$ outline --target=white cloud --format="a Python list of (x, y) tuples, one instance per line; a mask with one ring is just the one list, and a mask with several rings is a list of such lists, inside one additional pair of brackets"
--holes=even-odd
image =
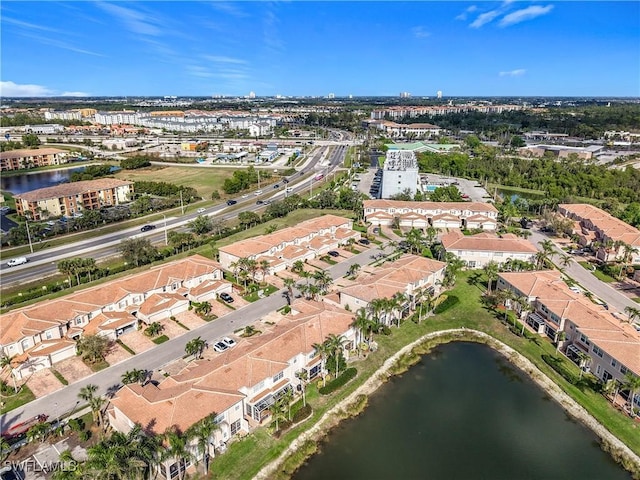
[(513, 0), (505, 0), (499, 7), (493, 10), (480, 14), (469, 26), (472, 28), (479, 28), (492, 21), (506, 12)]
[(412, 33), (415, 38), (426, 38), (432, 35), (431, 34), (431, 33), (426, 30), (425, 27), (421, 26), (416, 26), (411, 29)]
[(509, 26), (547, 14), (553, 9), (553, 5), (542, 6), (534, 5), (523, 9), (518, 10), (507, 15), (500, 21), (499, 26), (504, 27)]
[(217, 63), (241, 64), (246, 64), (247, 62), (246, 61), (242, 59), (229, 57), (225, 56), (209, 55), (205, 55), (203, 56), (206, 60)]
[(63, 92), (61, 95), (61, 96), (66, 97), (87, 97), (91, 95), (85, 92), (72, 91), (70, 92)]
[(515, 77), (524, 75), (527, 71), (524, 69), (513, 69), (515, 70), (507, 71), (503, 71), (499, 72), (499, 76), (504, 76)]
[(249, 15), (242, 10), (238, 8), (236, 4), (232, 3), (228, 3), (220, 1), (216, 1), (209, 4), (210, 6), (219, 11), (226, 14), (237, 17), (245, 17)]
[(52, 28), (48, 26), (43, 26), (11, 18), (5, 16), (3, 19), (3, 23), (7, 23), (12, 24), (19, 27), (23, 27), (28, 30), (39, 30), (51, 32), (61, 34), (66, 33), (64, 31)]
[(476, 11), (478, 7), (475, 5), (471, 5), (460, 14), (454, 18), (457, 20), (463, 20), (463, 21), (467, 19), (469, 13), (472, 13)]
[(150, 14), (139, 12), (135, 10), (111, 3), (106, 3), (103, 2), (96, 4), (101, 8), (117, 18), (132, 32), (141, 35), (159, 36), (164, 32), (157, 26), (153, 24), (154, 19)]
[(0, 95), (4, 97), (41, 97), (54, 95), (54, 92), (48, 88), (40, 85), (30, 84), (17, 84), (11, 81), (0, 81)]

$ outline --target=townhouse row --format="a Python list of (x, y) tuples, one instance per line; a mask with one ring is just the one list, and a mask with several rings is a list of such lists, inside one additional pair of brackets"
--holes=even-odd
[(231, 271), (241, 258), (248, 258), (254, 260), (268, 262), (269, 266), (268, 274), (274, 274), (291, 266), (297, 261), (306, 261), (323, 255), (341, 245), (347, 244), (350, 240), (355, 241), (360, 238), (360, 233), (352, 229), (353, 225), (352, 220), (334, 215), (324, 215), (324, 216), (304, 221), (296, 226), (282, 229), (271, 234), (263, 235), (237, 242), (219, 248), (219, 257), (222, 267)]
[(41, 148), (39, 149), (22, 149), (0, 152), (0, 171), (8, 171), (47, 166), (67, 164), (69, 160), (68, 155), (69, 151), (52, 148)]
[(390, 200), (365, 200), (364, 205), (364, 214), (366, 221), (376, 226), (392, 226), (397, 221), (400, 227), (416, 228), (421, 229), (431, 227), (439, 229), (457, 229), (464, 228), (469, 229), (496, 230), (498, 212), (494, 205), (489, 203), (473, 202), (421, 202)]
[[(559, 342), (558, 348), (577, 363), (581, 363), (581, 354), (588, 355), (589, 361), (582, 365), (603, 382), (614, 380), (623, 383), (628, 372), (640, 378), (640, 333), (631, 324), (623, 322), (603, 307), (595, 304), (582, 294), (573, 292), (563, 280), (560, 271), (539, 271), (535, 272), (515, 272), (498, 274), (497, 288), (510, 290), (520, 297), (524, 297), (531, 306), (531, 311), (526, 313), (524, 320), (534, 332), (549, 338), (552, 342)], [(640, 396), (636, 395), (636, 408), (640, 408)]]
[(0, 315), (0, 353), (12, 359), (13, 374), (18, 378), (22, 378), (34, 372), (76, 355), (76, 341), (83, 335), (92, 334), (104, 336), (113, 340), (126, 333), (157, 321), (161, 322), (171, 316), (188, 310), (190, 301), (201, 302), (215, 299), (221, 292), (232, 293), (232, 284), (223, 280), (223, 272), (219, 263), (198, 255), (152, 268), (144, 272), (110, 282), (56, 299), (41, 302)]
[[(193, 361), (179, 373), (163, 379), (160, 383), (130, 384), (121, 388), (111, 401), (108, 410), (109, 423), (114, 429), (126, 433), (138, 423), (147, 434), (160, 434), (172, 427), (183, 431), (213, 413), (218, 427), (210, 442), (212, 453), (224, 451), (228, 441), (237, 435), (243, 435), (271, 419), (270, 407), (284, 394), (289, 391), (300, 393), (305, 386), (300, 373), (304, 372), (308, 382), (323, 374), (324, 365), (314, 346), (323, 343), (329, 335), (342, 336), (345, 342), (344, 353), (347, 358), (360, 339), (353, 325), (355, 309), (368, 307), (370, 302), (379, 298), (390, 298), (397, 293), (405, 294), (407, 303), (397, 308), (405, 315), (420, 302), (419, 292), (428, 291), (434, 295), (439, 291), (440, 281), (444, 274), (445, 263), (409, 255), (369, 273), (365, 273), (353, 284), (325, 297), (323, 301), (295, 300), (288, 315), (273, 312), (263, 319), (259, 327), (261, 334), (247, 338), (239, 338), (236, 346), (221, 353), (213, 353), (211, 358)], [(189, 467), (189, 462), (170, 460), (163, 465), (164, 475), (171, 479), (178, 471)], [(379, 312), (379, 321), (389, 325), (393, 320), (389, 313)], [(192, 452), (197, 459), (201, 453), (191, 444)]]
[(640, 230), (637, 229), (597, 207), (587, 204), (560, 204), (557, 209), (560, 214), (574, 221), (573, 233), (578, 236), (580, 244), (584, 246), (596, 246), (596, 257), (603, 261), (614, 261), (623, 259), (627, 255), (632, 264), (640, 264)]

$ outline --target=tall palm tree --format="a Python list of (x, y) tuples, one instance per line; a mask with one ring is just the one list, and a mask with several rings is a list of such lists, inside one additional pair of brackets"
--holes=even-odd
[(343, 350), (345, 345), (347, 341), (342, 335), (338, 336), (334, 334), (329, 334), (324, 342), (328, 351), (330, 352), (330, 356), (333, 356), (335, 360), (336, 378), (339, 376), (339, 361), (342, 355)]
[(580, 374), (579, 378), (581, 379), (584, 372), (584, 368), (588, 367), (588, 366), (591, 362), (591, 357), (587, 354), (583, 352), (578, 352), (578, 354)]
[(304, 263), (302, 260), (298, 260), (293, 263), (291, 267), (291, 271), (295, 273), (300, 274), (304, 271)]
[(178, 478), (182, 480), (185, 476), (186, 466), (185, 464), (187, 460), (192, 460), (193, 456), (188, 447), (188, 439), (186, 435), (181, 432), (176, 426), (169, 428), (165, 431), (163, 436), (167, 446), (161, 456), (162, 460), (172, 459), (178, 464)]
[(283, 280), (283, 285), (287, 288), (289, 299), (293, 299), (293, 289), (295, 285), (296, 281), (292, 278), (288, 278), (288, 277)]
[(266, 281), (266, 277), (269, 272), (270, 268), (270, 264), (268, 260), (264, 259), (263, 259), (258, 262), (258, 268), (261, 274), (262, 283)]
[(51, 424), (47, 422), (41, 422), (32, 426), (27, 430), (26, 435), (27, 441), (30, 442), (36, 439), (40, 439), (40, 443), (44, 443), (51, 429)]
[(143, 369), (132, 369), (134, 370), (129, 370), (124, 373), (121, 377), (121, 382), (126, 385), (126, 384), (137, 383), (143, 384), (146, 379), (148, 375), (148, 371)]
[(153, 322), (146, 328), (146, 332), (152, 337), (154, 337), (158, 335), (164, 330), (164, 326), (159, 322)]
[(368, 328), (369, 319), (366, 312), (364, 308), (361, 308), (356, 311), (356, 315), (350, 325), (352, 327), (356, 330), (356, 342), (358, 353), (359, 356), (360, 350), (359, 346), (362, 342), (364, 331)]
[(206, 301), (202, 302), (197, 302), (195, 305), (194, 312), (199, 315), (207, 315), (211, 312), (212, 308), (212, 306), (210, 302)]
[(306, 406), (306, 385), (308, 381), (308, 371), (305, 369), (301, 369), (300, 371), (296, 372), (296, 378), (300, 379), (300, 384), (302, 389), (303, 401), (303, 406), (307, 407)]
[(361, 268), (361, 264), (355, 263), (351, 265), (347, 271), (347, 276), (354, 278), (356, 277)]
[(401, 292), (396, 292), (390, 300), (391, 313), (396, 319), (398, 328), (400, 325), (400, 320), (402, 317), (402, 313), (405, 306), (408, 301), (408, 298), (405, 293)]
[(9, 375), (13, 378), (14, 390), (17, 395), (19, 389), (18, 388), (15, 375), (11, 366), (11, 363), (15, 356), (2, 355), (0, 358), (0, 371), (8, 367)]
[(632, 323), (637, 320), (640, 319), (640, 308), (639, 308), (628, 306), (624, 308), (624, 313), (627, 314), (629, 323)]
[(319, 270), (314, 273), (313, 278), (316, 285), (319, 289), (319, 293), (323, 295), (327, 293), (329, 287), (332, 283), (333, 279), (329, 273), (325, 270)]
[(572, 264), (573, 260), (571, 256), (569, 255), (561, 255), (560, 259), (560, 263), (561, 267), (560, 270), (563, 271), (570, 265)]
[(369, 302), (367, 308), (369, 311), (373, 320), (380, 324), (382, 323), (380, 317), (382, 312), (386, 305), (385, 299), (381, 298), (376, 298)]
[(494, 261), (489, 261), (483, 268), (485, 274), (487, 278), (487, 294), (491, 296), (493, 281), (498, 278), (499, 268), (498, 264)]
[(542, 249), (537, 256), (538, 262), (538, 269), (542, 268), (546, 263), (547, 261), (551, 261), (555, 251), (555, 246), (551, 240), (545, 240), (537, 243)]
[(321, 370), (323, 377), (323, 385), (326, 385), (326, 362), (328, 357), (330, 353), (330, 349), (328, 347), (325, 342), (321, 343), (314, 343), (312, 346), (315, 352), (315, 355), (320, 355), (321, 359)]
[(640, 377), (636, 376), (630, 372), (625, 373), (625, 381), (622, 386), (625, 390), (629, 390), (630, 394), (630, 412), (632, 418), (636, 416), (635, 399), (636, 395), (640, 390)]
[(189, 341), (185, 346), (185, 353), (188, 355), (193, 355), (194, 359), (201, 358), (201, 357), (207, 343), (199, 336), (198, 337)]
[[(219, 431), (219, 426), (215, 421), (217, 414), (215, 413), (211, 413), (193, 425), (187, 430), (186, 434), (188, 438), (196, 440), (199, 453), (203, 460), (204, 464), (204, 471), (205, 477), (208, 476), (210, 453), (210, 442), (211, 438), (218, 429)], [(196, 460), (196, 465), (199, 463)]]
[(98, 389), (97, 385), (92, 384), (88, 384), (79, 391), (78, 396), (80, 399), (87, 402), (92, 412), (93, 416), (93, 420), (99, 425), (104, 426), (102, 416), (102, 408), (106, 400), (103, 397), (95, 395)]
[(282, 396), (276, 400), (270, 407), (270, 411), (274, 422), (275, 422), (275, 432), (279, 432), (279, 422), (286, 419), (286, 411), (287, 407), (286, 402), (286, 398)]

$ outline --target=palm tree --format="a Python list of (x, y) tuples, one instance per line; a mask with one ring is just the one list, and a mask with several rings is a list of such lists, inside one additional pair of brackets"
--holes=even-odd
[(241, 266), (240, 261), (243, 259), (238, 259), (237, 261), (233, 262), (230, 263), (229, 267), (232, 271), (238, 285), (239, 281), (238, 275), (241, 269)]
[(526, 320), (529, 313), (534, 311), (534, 307), (532, 305), (527, 299), (526, 297), (522, 296), (517, 298), (519, 309), (520, 318), (522, 322), (522, 327), (521, 336), (525, 336), (524, 335)]
[(188, 447), (188, 441), (187, 436), (182, 433), (178, 428), (174, 426), (167, 429), (163, 435), (167, 445), (161, 457), (164, 460), (173, 458), (178, 465), (178, 478), (183, 479), (185, 474), (186, 466), (185, 464), (186, 460), (192, 460), (193, 456)]
[(9, 443), (4, 437), (0, 437), (0, 461), (4, 461), (8, 456), (11, 451), (11, 447)]
[(309, 297), (314, 300), (318, 300), (319, 297), (321, 293), (321, 290), (319, 286), (314, 284), (312, 284), (307, 286), (307, 289)]
[(591, 362), (591, 357), (587, 354), (583, 352), (578, 352), (577, 355), (578, 355), (579, 363), (580, 374), (579, 378), (581, 379), (584, 372), (584, 370)]
[(635, 401), (636, 394), (640, 389), (640, 377), (636, 376), (630, 372), (625, 373), (625, 381), (623, 384), (622, 388), (630, 391), (630, 412), (632, 418), (636, 416)]
[(194, 311), (196, 314), (201, 315), (208, 316), (212, 309), (212, 306), (210, 302), (204, 301), (205, 302), (200, 302), (196, 303)]
[(377, 298), (370, 301), (367, 307), (369, 311), (373, 320), (379, 324), (381, 323), (380, 318), (382, 312), (386, 305), (386, 300), (381, 298)]
[(147, 331), (149, 336), (154, 337), (158, 335), (164, 330), (164, 326), (159, 322), (152, 322), (146, 329), (146, 333)]
[(398, 328), (400, 325), (400, 320), (402, 317), (402, 313), (405, 306), (408, 301), (408, 297), (402, 292), (396, 292), (390, 300), (390, 306), (392, 315), (396, 317)]
[(269, 272), (270, 268), (270, 264), (268, 260), (262, 259), (258, 264), (258, 268), (261, 273), (262, 281), (264, 282), (266, 281), (266, 277)]
[(270, 407), (270, 411), (274, 422), (275, 422), (275, 432), (279, 432), (279, 422), (287, 418), (285, 412), (287, 407), (286, 402), (286, 397), (282, 396), (276, 400)]
[(321, 370), (323, 377), (323, 385), (326, 385), (326, 361), (330, 353), (330, 350), (325, 341), (324, 343), (314, 343), (312, 346), (315, 352), (315, 355), (320, 355), (321, 359)]
[(622, 260), (622, 269), (621, 267), (620, 277), (622, 277), (622, 273), (623, 269), (626, 269), (631, 262), (633, 255), (634, 254), (638, 253), (638, 249), (627, 243), (623, 243), (622, 248), (623, 246), (623, 252), (621, 260)]
[(640, 319), (640, 308), (633, 307), (629, 306), (628, 306), (624, 308), (624, 313), (628, 315), (628, 319), (629, 323), (632, 323), (637, 320)]
[(199, 336), (198, 337), (189, 341), (185, 346), (185, 353), (188, 355), (193, 355), (194, 359), (200, 358), (206, 346), (206, 342)]
[(556, 338), (556, 357), (558, 353), (561, 345), (566, 339), (566, 333), (562, 330), (557, 333)]
[(291, 267), (291, 271), (294, 273), (301, 274), (304, 270), (304, 262), (301, 260), (296, 260)]
[(34, 425), (29, 428), (26, 434), (27, 441), (30, 442), (36, 439), (40, 439), (41, 443), (44, 443), (51, 429), (51, 425), (47, 422), (41, 422)]
[(543, 266), (546, 261), (551, 261), (555, 253), (555, 246), (551, 240), (544, 240), (537, 243), (541, 248), (542, 258), (544, 261), (542, 264)]
[(308, 371), (305, 369), (303, 369), (297, 372), (296, 372), (295, 376), (300, 380), (300, 384), (302, 389), (303, 399), (303, 406), (307, 407), (306, 406), (306, 386), (308, 379)]
[(361, 265), (357, 263), (355, 263), (351, 265), (347, 271), (347, 276), (353, 278), (354, 280), (360, 270), (361, 269)]
[(148, 375), (148, 371), (143, 369), (132, 369), (134, 370), (129, 370), (124, 373), (121, 378), (121, 382), (124, 384), (139, 383), (143, 385)]
[(338, 336), (334, 334), (329, 334), (324, 342), (327, 346), (328, 351), (330, 352), (329, 355), (334, 357), (335, 360), (336, 378), (339, 376), (339, 361), (342, 355), (343, 350), (346, 343), (346, 339), (342, 336)]
[(573, 261), (572, 257), (569, 255), (563, 255), (560, 257), (561, 271), (564, 271)]
[(205, 477), (208, 476), (209, 461), (210, 457), (209, 450), (210, 441), (215, 431), (219, 430), (219, 426), (215, 421), (217, 414), (215, 413), (211, 413), (189, 428), (186, 433), (188, 438), (195, 439), (197, 442), (197, 448), (204, 461), (204, 471)]
[(13, 380), (14, 388), (15, 393), (17, 394), (18, 392), (18, 388), (15, 376), (12, 369), (11, 364), (12, 360), (16, 357), (15, 356), (11, 356), (3, 355), (1, 356), (0, 357), (0, 371), (4, 370), (6, 366), (7, 368), (8, 366), (9, 373)]
[(283, 281), (284, 286), (287, 288), (289, 298), (292, 299), (293, 297), (293, 289), (295, 285), (295, 280), (292, 278), (285, 278)]
[(97, 385), (89, 384), (79, 390), (78, 397), (82, 400), (87, 402), (92, 412), (93, 416), (93, 420), (99, 425), (104, 426), (102, 415), (102, 408), (106, 400), (103, 397), (94, 395), (98, 389)]
[(452, 287), (455, 283), (457, 274), (464, 268), (465, 262), (454, 255), (447, 253), (446, 256), (447, 266), (445, 270), (445, 275), (442, 283), (445, 288)]
[(498, 264), (494, 261), (489, 261), (483, 268), (485, 274), (487, 278), (487, 294), (491, 296), (493, 281), (498, 278), (499, 268)]
[(361, 308), (356, 311), (356, 315), (350, 325), (352, 327), (356, 330), (356, 342), (358, 353), (359, 356), (360, 350), (359, 345), (361, 344), (365, 329), (367, 329), (369, 322), (370, 321), (364, 308)]
[(314, 273), (313, 278), (315, 283), (319, 289), (319, 293), (323, 295), (327, 293), (329, 286), (332, 284), (333, 280), (330, 274), (325, 270), (319, 270)]

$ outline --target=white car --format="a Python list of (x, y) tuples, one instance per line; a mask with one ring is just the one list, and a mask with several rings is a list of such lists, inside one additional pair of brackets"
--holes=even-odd
[(202, 208), (198, 208), (197, 211), (197, 213), (202, 214), (200, 213), (204, 213), (206, 209), (201, 207)]
[(223, 337), (221, 340), (226, 346), (230, 348), (235, 346), (237, 342), (229, 337)]
[(11, 267), (26, 264), (28, 260), (27, 259), (26, 257), (15, 257), (17, 258), (10, 259), (7, 263), (7, 267)]
[(213, 345), (213, 348), (216, 352), (221, 353), (228, 349), (229, 347), (221, 341), (217, 342)]
[(254, 192), (254, 195), (257, 196), (262, 194), (263, 192), (262, 190), (258, 190)]
[(243, 194), (241, 198), (247, 198), (248, 196), (248, 194)]

